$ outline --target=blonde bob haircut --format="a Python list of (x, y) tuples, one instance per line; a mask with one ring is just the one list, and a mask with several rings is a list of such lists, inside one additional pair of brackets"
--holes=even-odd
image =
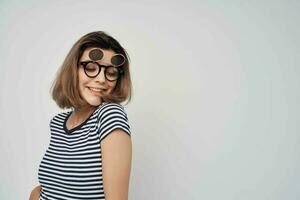
[(50, 91), (53, 99), (59, 107), (63, 109), (68, 108), (79, 109), (88, 106), (86, 101), (82, 98), (79, 92), (78, 71), (79, 60), (81, 57), (85, 49), (91, 47), (95, 47), (107, 50), (112, 50), (116, 53), (124, 54), (126, 60), (122, 67), (125, 73), (117, 79), (117, 82), (115, 87), (111, 93), (103, 97), (103, 101), (119, 103), (123, 102), (127, 100), (127, 104), (131, 99), (132, 89), (132, 85), (130, 76), (129, 65), (129, 58), (128, 54), (124, 48), (120, 45), (118, 41), (111, 36), (106, 33), (102, 31), (96, 31), (87, 34), (81, 37), (72, 47), (66, 57), (63, 63), (59, 69), (53, 82)]

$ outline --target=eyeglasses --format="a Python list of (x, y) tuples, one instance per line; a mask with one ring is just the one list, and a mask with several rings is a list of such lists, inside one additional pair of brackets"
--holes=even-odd
[(87, 76), (91, 78), (93, 78), (97, 76), (101, 71), (101, 68), (104, 67), (104, 72), (105, 78), (109, 81), (113, 81), (117, 80), (120, 76), (124, 74), (124, 70), (119, 67), (113, 66), (109, 66), (101, 65), (98, 63), (94, 61), (83, 61), (79, 63), (84, 67), (84, 71)]
[(89, 57), (92, 61), (85, 61), (79, 62), (84, 68), (85, 73), (88, 77), (93, 78), (97, 76), (101, 71), (101, 68), (104, 67), (104, 71), (105, 77), (108, 81), (113, 81), (117, 80), (120, 76), (124, 74), (124, 70), (120, 67), (125, 63), (126, 59), (122, 54), (116, 54), (111, 57), (111, 60), (112, 66), (107, 66), (101, 65), (95, 61), (99, 61), (103, 58), (104, 52), (99, 48), (95, 48), (89, 52)]

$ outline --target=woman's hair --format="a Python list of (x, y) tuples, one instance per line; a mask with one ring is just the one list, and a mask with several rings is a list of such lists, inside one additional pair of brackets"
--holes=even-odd
[(125, 49), (113, 37), (102, 31), (95, 31), (87, 34), (81, 37), (73, 46), (67, 55), (56, 76), (52, 84), (50, 91), (53, 99), (60, 108), (79, 108), (84, 107), (88, 104), (81, 96), (79, 92), (78, 71), (78, 63), (85, 49), (91, 47), (96, 47), (107, 50), (113, 50), (114, 52), (123, 54), (125, 56), (126, 60), (122, 67), (124, 71), (123, 75), (118, 79), (115, 87), (111, 94), (103, 96), (103, 100), (110, 102), (120, 103), (127, 100), (127, 104), (131, 100), (132, 88), (129, 67), (129, 57)]

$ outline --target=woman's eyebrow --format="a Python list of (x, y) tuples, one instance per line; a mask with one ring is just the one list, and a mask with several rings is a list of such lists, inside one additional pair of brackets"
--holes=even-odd
[[(103, 65), (97, 62), (98, 64), (102, 66), (111, 67), (115, 67), (112, 65)], [(89, 60), (86, 60), (82, 61), (79, 62), (96, 62), (96, 61)]]

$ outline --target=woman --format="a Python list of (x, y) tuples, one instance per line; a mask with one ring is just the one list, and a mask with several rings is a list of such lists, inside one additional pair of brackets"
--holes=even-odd
[(132, 153), (132, 148), (130, 128), (126, 112), (120, 103), (131, 99), (131, 82), (129, 68), (129, 62), (127, 54), (123, 47), (112, 37), (102, 31), (87, 33), (73, 45), (58, 73), (52, 88), (52, 97), (60, 108), (71, 108), (71, 111), (62, 112), (54, 116), (50, 122), (51, 137), (49, 146), (40, 164), (38, 174), (40, 184), (33, 189), (30, 196), (30, 200), (41, 199), (87, 199), (128, 200), (128, 195)]

